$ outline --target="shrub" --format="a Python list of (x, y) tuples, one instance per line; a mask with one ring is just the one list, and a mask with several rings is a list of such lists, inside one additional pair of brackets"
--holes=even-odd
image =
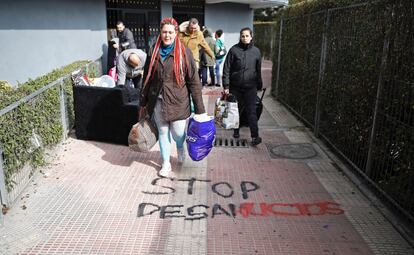
[[(48, 89), (44, 92), (26, 102), (22, 103), (17, 107), (0, 116), (0, 146), (4, 153), (4, 165), (6, 184), (9, 191), (12, 189), (13, 185), (11, 178), (13, 174), (18, 172), (25, 164), (30, 163), (33, 169), (44, 164), (44, 149), (57, 144), (62, 140), (64, 128), (61, 121), (60, 94), (60, 84), (59, 84)], [(69, 127), (72, 127), (74, 122), (73, 106), (72, 85), (70, 78), (68, 74), (73, 71), (82, 67), (86, 68), (87, 61), (79, 61), (55, 70), (43, 76), (19, 85), (16, 89), (13, 89), (4, 82), (0, 82), (0, 109), (3, 109), (22, 99), (49, 84), (61, 78), (62, 78), (62, 85), (66, 100), (66, 110), (69, 121)], [(96, 67), (93, 66), (88, 69), (88, 75), (93, 76), (97, 72)]]

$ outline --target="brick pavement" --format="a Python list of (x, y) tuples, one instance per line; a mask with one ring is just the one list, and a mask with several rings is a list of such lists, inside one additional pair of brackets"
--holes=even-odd
[[(143, 154), (132, 152), (127, 147), (70, 138), (60, 147), (52, 164), (36, 176), (17, 202), (5, 217), (4, 226), (0, 228), (0, 254), (316, 254), (413, 254), (413, 250), (391, 225), (343, 174), (337, 168), (325, 149), (308, 135), (306, 128), (269, 96), (264, 98), (265, 109), (260, 122), (260, 132), (264, 142), (256, 147), (215, 147), (206, 159), (195, 163), (188, 158), (183, 165), (179, 165), (173, 152), (173, 173), (170, 178), (159, 178), (156, 173), (161, 164), (158, 145), (151, 152)], [(204, 101), (212, 114), (214, 101), (220, 91), (215, 88), (204, 90)], [(262, 67), (266, 85), (270, 84), (270, 65), (266, 61)], [(231, 139), (231, 131), (219, 129), (216, 137)], [(249, 139), (249, 131), (245, 127), (241, 131), (241, 138)]]

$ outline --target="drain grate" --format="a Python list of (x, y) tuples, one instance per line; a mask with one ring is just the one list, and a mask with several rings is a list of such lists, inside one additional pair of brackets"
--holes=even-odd
[(249, 144), (246, 139), (242, 139), (224, 138), (216, 137), (215, 141), (214, 142), (214, 147), (230, 147), (245, 148), (249, 147)]

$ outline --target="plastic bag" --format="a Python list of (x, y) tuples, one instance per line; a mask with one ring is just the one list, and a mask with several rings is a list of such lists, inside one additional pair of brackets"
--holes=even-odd
[(239, 128), (239, 117), (238, 104), (235, 96), (231, 94), (223, 94), (221, 98), (217, 98), (215, 106), (215, 122), (219, 125), (226, 129), (232, 129)]
[(199, 161), (206, 157), (209, 153), (212, 150), (216, 134), (216, 131), (213, 117), (206, 115), (196, 115), (188, 120), (189, 121), (186, 140), (187, 144), (188, 153), (192, 160)]
[(96, 78), (91, 78), (89, 79), (91, 84), (90, 84), (91, 86), (104, 87), (111, 88), (115, 87), (115, 82), (113, 78), (108, 75), (103, 75), (103, 76)]
[(108, 75), (114, 79), (114, 81), (117, 81), (117, 71), (115, 66), (113, 67), (109, 70)]
[(156, 143), (158, 139), (158, 133), (157, 129), (149, 117), (143, 118), (131, 128), (128, 139), (129, 148), (134, 151), (143, 152), (147, 152), (151, 150), (151, 149)]
[(113, 78), (115, 82), (118, 80), (117, 70), (116, 66), (117, 58), (116, 56), (114, 60), (114, 65), (113, 67), (109, 69), (108, 74), (109, 76)]
[(85, 86), (89, 86), (90, 84), (89, 77), (85, 74), (84, 70), (80, 69), (78, 70), (76, 70), (71, 73), (71, 78), (74, 86), (78, 86), (80, 85)]
[(218, 97), (215, 103), (215, 107), (214, 114), (215, 123), (221, 126), (222, 124), (223, 115), (225, 111), (225, 102), (226, 102), (222, 97)]
[(235, 129), (239, 128), (239, 118), (238, 103), (236, 102), (230, 102), (226, 101), (225, 104), (225, 108), (222, 119), (222, 127), (226, 129)]

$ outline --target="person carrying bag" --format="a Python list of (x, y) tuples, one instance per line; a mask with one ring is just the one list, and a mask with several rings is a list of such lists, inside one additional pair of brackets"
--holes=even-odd
[[(231, 93), (236, 96), (241, 114), (243, 109), (246, 113), (250, 129), (251, 143), (252, 146), (257, 146), (262, 142), (262, 138), (259, 136), (258, 117), (256, 111), (256, 105), (257, 91), (261, 91), (263, 87), (263, 83), (261, 75), (261, 52), (253, 43), (253, 37), (252, 30), (247, 27), (240, 30), (240, 39), (239, 43), (230, 48), (229, 52), (227, 54), (223, 70), (223, 92), (227, 94)], [(237, 127), (233, 132), (233, 137), (237, 139), (241, 136)]]
[(141, 94), (140, 106), (145, 108), (149, 115), (153, 116), (158, 130), (158, 139), (162, 161), (162, 166), (159, 172), (159, 176), (167, 177), (172, 170), (172, 166), (170, 162), (172, 137), (176, 144), (178, 163), (183, 163), (187, 154), (184, 149), (184, 143), (186, 136), (185, 132), (187, 120), (190, 115), (190, 97), (193, 101), (196, 115), (205, 113), (205, 109), (202, 98), (201, 85), (196, 64), (189, 49), (185, 48), (184, 44), (178, 39), (178, 23), (172, 18), (166, 18), (161, 21), (160, 28), (161, 34), (158, 36), (157, 41), (144, 67), (144, 88)]

